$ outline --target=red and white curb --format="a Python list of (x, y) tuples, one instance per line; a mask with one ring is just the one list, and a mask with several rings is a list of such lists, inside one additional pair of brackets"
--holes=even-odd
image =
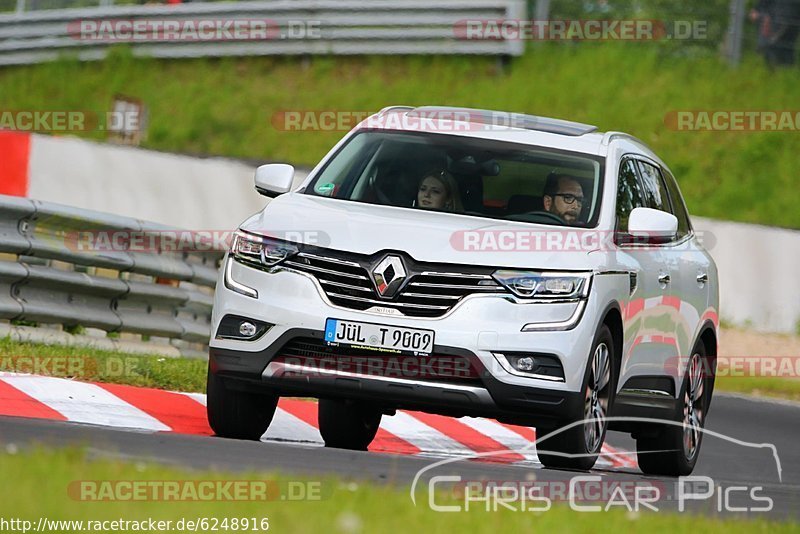
[[(205, 395), (173, 392), (115, 384), (89, 383), (51, 377), (6, 374), (0, 377), (0, 415), (56, 420), (149, 432), (168, 432), (197, 435), (213, 435), (206, 418)], [(497, 450), (498, 454), (480, 457), (475, 461), (541, 466), (532, 443), (535, 439), (535, 429), (502, 423), (489, 419), (464, 417), (459, 419), (410, 411), (398, 411), (396, 415), (384, 417), (369, 451), (439, 458), (468, 457)], [(280, 442), (311, 446), (324, 446), (318, 430), (316, 402), (281, 397), (274, 419), (261, 441)], [(635, 454), (605, 445), (597, 466), (609, 468), (636, 468)]]

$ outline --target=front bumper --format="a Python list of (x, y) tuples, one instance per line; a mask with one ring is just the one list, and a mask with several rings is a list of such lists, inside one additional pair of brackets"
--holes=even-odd
[[(210, 345), (210, 369), (224, 378), (231, 388), (268, 389), (282, 395), (353, 398), (378, 403), (389, 409), (397, 408), (418, 409), (434, 413), (490, 417), (505, 421), (543, 426), (580, 413), (583, 402), (580, 393), (588, 356), (597, 326), (595, 318), (602, 301), (594, 290), (586, 303), (582, 319), (571, 330), (522, 332), (521, 326), (532, 323), (557, 323), (566, 321), (575, 314), (579, 303), (521, 304), (503, 296), (483, 295), (465, 298), (442, 318), (401, 317), (353, 310), (331, 304), (314, 278), (303, 273), (285, 271), (268, 274), (232, 261), (230, 274), (237, 282), (257, 290), (258, 298), (248, 297), (227, 289), (221, 278), (215, 298), (213, 329), (215, 333), (222, 317), (232, 314), (264, 321), (275, 325), (258, 340), (250, 342), (212, 338)], [(382, 323), (402, 327), (433, 329), (437, 335), (433, 354), (462, 357), (480, 371), (480, 383), (469, 384), (371, 376), (338, 370), (308, 372), (277, 361), (283, 346), (297, 338), (322, 340), (326, 318)], [(564, 381), (554, 381), (513, 374), (498, 362), (497, 353), (526, 351), (547, 354), (558, 358), (564, 370)]]

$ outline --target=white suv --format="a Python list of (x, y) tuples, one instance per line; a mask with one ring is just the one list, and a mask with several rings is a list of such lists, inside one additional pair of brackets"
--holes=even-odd
[(287, 165), (265, 165), (256, 170), (256, 190), (275, 200), (242, 224), (225, 259), (215, 296), (208, 382), (209, 424), (219, 436), (257, 440), (268, 429), (280, 396), (319, 397), (319, 427), (327, 446), (366, 450), (383, 416), (402, 408), (454, 416), (480, 416), (539, 429), (538, 455), (546, 467), (591, 469), (609, 429), (631, 433), (636, 440), (640, 468), (646, 473), (686, 475), (694, 468), (711, 399), (718, 340), (718, 291), (716, 266), (694, 232), (678, 186), (667, 166), (642, 142), (623, 133), (600, 133), (592, 126), (546, 118), (469, 109), (390, 107), (367, 119), (344, 137), (297, 188), (291, 192), (294, 169)]

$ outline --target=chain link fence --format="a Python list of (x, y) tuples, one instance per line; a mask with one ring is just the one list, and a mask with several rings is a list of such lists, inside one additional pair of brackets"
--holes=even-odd
[[(734, 66), (740, 63), (743, 52), (759, 52), (772, 65), (784, 65), (793, 64), (800, 24), (800, 0), (704, 0), (700, 2), (676, 2), (672, 0), (529, 0), (529, 14), (535, 20), (650, 20), (662, 22), (668, 31), (673, 29), (673, 34), (664, 45), (665, 50), (681, 55), (723, 54)], [(693, 27), (703, 30), (687, 36), (674, 35), (675, 30)]]

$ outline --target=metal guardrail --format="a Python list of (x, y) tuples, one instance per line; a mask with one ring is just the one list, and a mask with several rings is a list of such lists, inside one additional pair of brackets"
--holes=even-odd
[[(188, 3), (178, 5), (136, 6), (126, 5), (26, 12), (12, 15), (0, 15), (0, 65), (27, 64), (52, 60), (64, 54), (76, 56), (81, 60), (98, 60), (104, 58), (113, 42), (109, 40), (83, 39), (75, 35), (81, 21), (109, 21), (224, 20), (266, 20), (270, 22), (270, 38), (259, 40), (182, 40), (150, 35), (130, 43), (134, 55), (162, 58), (268, 55), (287, 55), (444, 54), (518, 56), (524, 52), (524, 43), (519, 40), (493, 40), (459, 39), (455, 23), (466, 20), (520, 19), (526, 16), (526, 0), (442, 0), (434, 3), (424, 0), (367, 1), (363, 0), (272, 0), (267, 1)], [(297, 23), (314, 23), (319, 31), (306, 31), (304, 38), (293, 38), (288, 27)]]
[(209, 339), (213, 293), (223, 252), (216, 250), (205, 252), (164, 252), (131, 250), (130, 243), (110, 250), (82, 246), (78, 236), (114, 233), (157, 236), (175, 229), (140, 220), (23, 198), (0, 195), (0, 319), (96, 328), (110, 332), (124, 332), (184, 341), (198, 346), (184, 351), (197, 356)]

